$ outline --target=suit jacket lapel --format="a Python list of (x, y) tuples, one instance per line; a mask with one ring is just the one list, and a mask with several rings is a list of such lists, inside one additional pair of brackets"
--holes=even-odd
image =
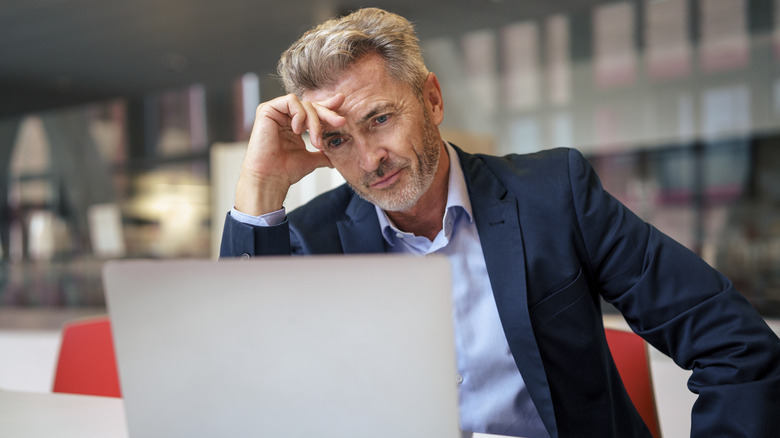
[(379, 253), (386, 252), (385, 242), (382, 236), (378, 220), (375, 211), (375, 206), (353, 194), (353, 198), (350, 202), (346, 210), (346, 215), (345, 219), (337, 222), (337, 226), (339, 231), (339, 236), (344, 253), (348, 254), (353, 253)]
[(527, 282), (522, 230), (519, 223), (517, 198), (510, 193), (479, 157), (464, 153), (456, 148), (462, 165), (490, 280), (501, 321), (511, 350), (522, 376), (540, 415), (548, 430), (556, 431), (555, 418), (548, 384), (542, 361), (532, 328), (527, 302)]

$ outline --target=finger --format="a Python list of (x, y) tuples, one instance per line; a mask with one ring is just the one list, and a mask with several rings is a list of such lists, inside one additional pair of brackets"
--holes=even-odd
[(341, 127), (346, 123), (346, 119), (336, 112), (343, 104), (346, 98), (343, 93), (338, 93), (330, 98), (323, 101), (316, 102), (314, 107), (318, 109), (318, 116), (326, 123), (335, 127)]
[(322, 148), (321, 141), (322, 125), (317, 111), (313, 103), (308, 101), (302, 101), (301, 104), (306, 114), (305, 128), (308, 129), (310, 140), (313, 146), (318, 149)]
[(257, 112), (258, 118), (262, 115), (272, 120), (279, 126), (288, 126), (297, 135), (302, 135), (308, 128), (312, 144), (318, 149), (322, 149), (322, 122), (335, 127), (340, 127), (346, 123), (346, 119), (334, 111), (344, 103), (345, 97), (341, 92), (325, 100), (314, 103), (300, 99), (296, 96), (291, 94), (277, 98), (260, 105)]
[(334, 127), (339, 127), (346, 123), (346, 119), (334, 111), (343, 104), (345, 97), (342, 93), (338, 93), (325, 101), (313, 102), (301, 100), (292, 95), (288, 104), (288, 108), (292, 116), (291, 126), (294, 132), (299, 135), (308, 130), (313, 145), (319, 149), (323, 147), (321, 139), (323, 121)]
[[(306, 129), (313, 130), (317, 133), (317, 140), (321, 132), (321, 117), (325, 119), (326, 123), (331, 123), (337, 127), (343, 125), (346, 120), (335, 112), (344, 102), (345, 98), (344, 93), (339, 93), (324, 101), (314, 103), (300, 99), (296, 96), (291, 94), (284, 97), (286, 108), (286, 113), (291, 117), (290, 124), (291, 128), (297, 135), (301, 135)], [(320, 106), (326, 111), (321, 111), (319, 108), (315, 109), (315, 106)]]
[(335, 111), (343, 104), (345, 98), (343, 94), (339, 93), (326, 100), (313, 103), (311, 107), (316, 113), (308, 115), (313, 119), (316, 118), (318, 123), (309, 125), (310, 137), (314, 146), (320, 149), (325, 146), (322, 139), (323, 124), (334, 127), (340, 127), (346, 124), (346, 119)]
[(332, 168), (334, 167), (330, 160), (324, 152), (320, 151), (314, 152), (309, 152), (314, 156), (317, 168), (327, 167)]
[(307, 120), (309, 114), (304, 103), (294, 96), (290, 96), (287, 102), (287, 110), (291, 117), (290, 126), (295, 134), (300, 135), (305, 132)]
[[(303, 119), (300, 114), (305, 113), (298, 99), (293, 95), (286, 95), (263, 103), (258, 106), (256, 113), (256, 122), (265, 119), (270, 119), (277, 125), (283, 127), (289, 127), (295, 131), (296, 126), (300, 130), (302, 125)], [(262, 126), (262, 123), (255, 123), (255, 127)]]
[(327, 108), (334, 111), (338, 109), (345, 101), (345, 95), (342, 93), (337, 93), (329, 98), (325, 100), (316, 102), (317, 104)]

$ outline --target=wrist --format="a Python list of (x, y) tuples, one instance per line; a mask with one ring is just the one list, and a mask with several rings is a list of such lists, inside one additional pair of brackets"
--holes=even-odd
[(278, 183), (263, 181), (258, 178), (247, 176), (242, 172), (237, 183), (235, 199), (234, 205), (237, 210), (243, 213), (254, 216), (259, 216), (276, 211), (280, 210), (283, 206), (289, 186)]

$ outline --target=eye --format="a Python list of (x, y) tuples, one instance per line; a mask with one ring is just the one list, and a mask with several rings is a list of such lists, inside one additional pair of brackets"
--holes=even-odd
[(387, 115), (381, 115), (375, 119), (375, 122), (378, 124), (383, 124), (387, 122), (389, 118), (389, 116)]
[(337, 148), (342, 145), (344, 141), (343, 138), (337, 137), (330, 139), (327, 143), (328, 148)]

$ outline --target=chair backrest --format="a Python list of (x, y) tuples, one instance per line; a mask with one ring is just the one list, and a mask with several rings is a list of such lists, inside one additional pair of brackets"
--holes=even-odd
[(607, 328), (605, 331), (608, 344), (619, 373), (630, 398), (655, 438), (661, 438), (660, 427), (653, 389), (648, 351), (645, 341), (633, 332)]
[(61, 345), (54, 377), (53, 392), (116, 397), (121, 397), (117, 367), (110, 324), (108, 317), (95, 317), (66, 323), (63, 328)]

